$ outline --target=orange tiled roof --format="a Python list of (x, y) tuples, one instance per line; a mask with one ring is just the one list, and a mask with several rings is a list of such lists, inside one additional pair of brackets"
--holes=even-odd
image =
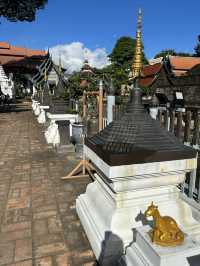
[(2, 64), (6, 64), (12, 61), (18, 61), (24, 59), (25, 57), (40, 56), (44, 56), (48, 53), (46, 51), (42, 50), (36, 50), (13, 46), (6, 42), (0, 42), (0, 61)]
[[(178, 77), (185, 75), (187, 75), (188, 71), (195, 67), (195, 66), (200, 65), (200, 57), (191, 57), (173, 56), (169, 56), (169, 62), (171, 66), (171, 71)], [(159, 63), (158, 63), (151, 65), (143, 66), (141, 75), (140, 84), (142, 86), (146, 87), (151, 86), (154, 81), (156, 77), (159, 73), (162, 68), (163, 64), (163, 62)]]
[(0, 49), (9, 49), (10, 48), (10, 44), (6, 42), (0, 42)]
[(156, 77), (143, 77), (145, 78), (141, 78), (139, 82), (140, 86), (145, 87), (151, 86), (151, 85), (153, 82), (155, 78)]
[(157, 74), (161, 69), (162, 67), (162, 63), (157, 63), (153, 65), (149, 65), (143, 66), (142, 71), (142, 76), (149, 76)]
[(187, 71), (195, 66), (195, 65), (200, 64), (200, 57), (189, 57), (173, 56), (169, 56), (169, 60), (172, 68), (172, 70), (177, 76), (184, 75)]
[(141, 73), (140, 85), (145, 87), (150, 86), (153, 82), (156, 76), (160, 71), (162, 67), (163, 64), (161, 63), (157, 63), (153, 65), (149, 65), (143, 66)]

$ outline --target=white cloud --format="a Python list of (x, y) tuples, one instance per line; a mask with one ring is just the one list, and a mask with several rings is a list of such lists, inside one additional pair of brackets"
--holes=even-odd
[(95, 67), (100, 69), (109, 64), (109, 61), (107, 53), (105, 49), (103, 48), (98, 48), (94, 50), (91, 50), (85, 47), (83, 43), (79, 42), (73, 42), (69, 44), (58, 45), (51, 48), (50, 49), (50, 54), (52, 55), (53, 61), (57, 64), (59, 64), (59, 55), (61, 58), (62, 66), (66, 68), (68, 73), (72, 73), (74, 71), (78, 71), (80, 70), (82, 66), (84, 61), (87, 59), (92, 67)]

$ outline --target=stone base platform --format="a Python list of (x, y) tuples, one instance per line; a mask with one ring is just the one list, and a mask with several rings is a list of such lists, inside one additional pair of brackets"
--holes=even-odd
[(184, 243), (182, 245), (175, 247), (162, 247), (152, 243), (148, 233), (152, 229), (148, 226), (144, 226), (136, 229), (136, 242), (134, 243), (127, 249), (126, 254), (121, 261), (121, 265), (125, 265), (130, 266), (134, 265), (141, 266), (167, 266), (171, 265), (182, 266), (196, 266), (200, 265), (200, 244), (189, 237), (186, 234)]
[[(112, 257), (117, 259), (119, 254), (119, 249), (123, 253), (136, 237), (135, 233), (137, 228), (146, 225), (151, 225), (151, 221), (148, 221), (143, 214), (152, 200), (162, 211), (161, 215), (165, 216), (166, 215), (173, 217), (181, 227), (181, 229), (195, 241), (200, 242), (200, 225), (198, 221), (194, 219), (192, 211), (189, 205), (180, 198), (180, 193), (176, 186), (169, 185), (143, 189), (126, 191), (120, 191), (114, 192), (112, 188), (113, 183), (108, 181), (105, 177), (95, 174), (96, 180), (87, 186), (86, 192), (78, 197), (76, 201), (76, 209), (97, 260), (102, 257), (102, 250), (107, 244), (107, 235), (114, 236), (113, 241), (115, 248), (111, 250), (110, 248), (103, 251), (106, 260), (111, 258), (111, 251), (112, 253)], [(139, 183), (142, 182), (142, 178), (127, 177), (123, 185), (123, 179), (119, 180), (120, 184), (118, 184), (122, 190), (129, 182), (129, 187), (131, 187), (135, 181), (139, 187)], [(175, 175), (166, 175), (164, 178), (169, 181), (178, 178), (182, 179), (182, 174), (179, 176), (177, 172)], [(155, 177), (154, 183), (159, 184), (159, 177)], [(109, 237), (109, 243), (113, 242), (111, 237)]]

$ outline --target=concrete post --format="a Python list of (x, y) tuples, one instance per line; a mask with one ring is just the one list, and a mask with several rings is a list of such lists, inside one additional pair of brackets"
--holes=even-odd
[(100, 80), (99, 87), (99, 130), (100, 132), (103, 128), (103, 84), (102, 80)]
[(114, 89), (112, 79), (111, 82), (110, 87), (107, 97), (107, 124), (111, 123), (113, 120), (113, 107), (115, 104), (115, 100)]

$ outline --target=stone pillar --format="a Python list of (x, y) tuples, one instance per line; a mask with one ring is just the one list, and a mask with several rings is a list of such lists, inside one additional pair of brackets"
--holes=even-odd
[(113, 106), (115, 106), (115, 96), (109, 95), (107, 97), (107, 120), (108, 124), (112, 122), (113, 120)]
[(150, 115), (152, 118), (156, 120), (158, 115), (158, 107), (159, 103), (157, 98), (155, 94), (154, 94), (152, 98), (152, 104), (150, 108)]
[(111, 80), (110, 86), (109, 88), (107, 98), (107, 124), (111, 123), (113, 120), (114, 119), (113, 114), (113, 107), (115, 104), (115, 95), (113, 83), (112, 78)]
[(115, 96), (113, 84), (112, 79), (111, 82), (107, 97), (107, 124), (111, 123), (113, 120), (113, 106), (115, 106)]
[(103, 128), (103, 84), (102, 80), (100, 80), (99, 87), (99, 130), (100, 132)]

